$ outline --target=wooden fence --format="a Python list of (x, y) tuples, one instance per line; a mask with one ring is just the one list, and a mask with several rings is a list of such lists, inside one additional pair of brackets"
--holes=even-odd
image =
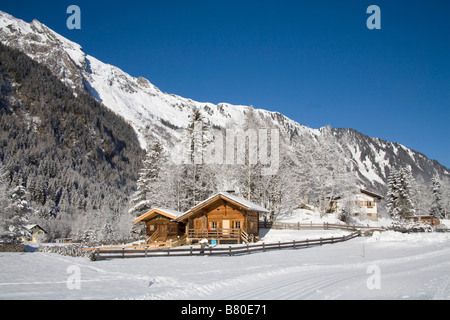
[(317, 223), (315, 224), (311, 222), (309, 223), (299, 223), (301, 222), (294, 223), (272, 222), (260, 222), (259, 227), (262, 228), (283, 229), (294, 230), (340, 230), (347, 231), (370, 230), (385, 230), (382, 228), (378, 227), (360, 226), (344, 224), (334, 224), (326, 222), (322, 223)]
[(270, 250), (293, 249), (297, 249), (328, 244), (332, 244), (350, 240), (359, 236), (361, 232), (352, 232), (354, 233), (340, 237), (323, 238), (310, 240), (310, 239), (299, 241), (273, 243), (269, 244), (265, 243), (252, 245), (253, 244), (249, 244), (238, 246), (220, 246), (213, 248), (211, 247), (205, 248), (189, 246), (191, 247), (166, 248), (153, 250), (147, 248), (143, 249), (131, 249), (97, 250), (95, 251), (94, 260), (117, 259), (137, 258), (156, 257), (170, 257), (193, 256), (203, 256), (226, 255), (231, 256), (236, 255), (249, 254), (255, 252), (264, 252)]

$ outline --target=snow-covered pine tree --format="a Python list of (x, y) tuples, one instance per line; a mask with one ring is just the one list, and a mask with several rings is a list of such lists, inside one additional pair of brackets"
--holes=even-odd
[(0, 164), (0, 243), (5, 243), (13, 241), (13, 236), (9, 230), (9, 227), (6, 221), (8, 218), (6, 208), (10, 206), (10, 199), (7, 193), (8, 189), (7, 178), (8, 173), (5, 167)]
[(398, 183), (399, 177), (399, 173), (396, 169), (392, 169), (389, 176), (388, 181), (388, 190), (386, 200), (388, 210), (391, 214), (391, 217), (394, 219), (399, 220), (400, 218), (397, 201), (399, 197), (399, 193), (398, 189), (399, 189)]
[(186, 131), (187, 135), (185, 140), (188, 160), (187, 163), (181, 165), (181, 180), (177, 179), (180, 183), (184, 195), (180, 200), (182, 211), (186, 210), (191, 207), (206, 199), (215, 191), (214, 172), (211, 165), (207, 164), (204, 157), (207, 155), (207, 147), (213, 140), (209, 125), (201, 113), (199, 109), (194, 109), (191, 117), (191, 121)]
[(387, 205), (388, 209), (393, 219), (402, 220), (406, 217), (415, 215), (415, 209), (413, 195), (415, 194), (414, 189), (415, 182), (410, 169), (404, 168), (398, 171), (393, 170), (388, 180), (388, 186)]
[(315, 186), (317, 180), (314, 174), (315, 164), (313, 155), (315, 150), (313, 138), (307, 135), (303, 135), (296, 139), (292, 142), (293, 148), (293, 161), (294, 163), (291, 169), (292, 178), (295, 182), (295, 186), (294, 190), (298, 193), (294, 196), (300, 204), (308, 204), (313, 203)]
[(450, 217), (450, 178), (448, 177), (444, 177), (444, 178), (441, 182), (441, 188), (443, 196), (443, 200), (444, 212), (445, 219), (449, 219)]
[(443, 203), (443, 197), (441, 187), (441, 183), (438, 175), (435, 175), (432, 179), (432, 202), (430, 210), (430, 215), (434, 216), (440, 219), (445, 218), (445, 211)]
[(432, 193), (431, 188), (425, 180), (423, 176), (418, 176), (414, 178), (413, 190), (413, 194), (414, 206), (416, 215), (427, 215), (430, 209), (432, 202)]
[(329, 207), (330, 199), (338, 195), (345, 198), (356, 194), (359, 190), (356, 178), (351, 169), (353, 164), (344, 158), (345, 151), (342, 146), (338, 142), (332, 128), (328, 126), (320, 129), (321, 133), (317, 140), (319, 144), (315, 151), (315, 172), (318, 184), (316, 188), (318, 196), (318, 207), (322, 216)]
[[(243, 192), (245, 198), (256, 203), (266, 202), (268, 197), (263, 195), (265, 190), (260, 190), (262, 183), (261, 168), (262, 166), (260, 162), (254, 160), (258, 159), (259, 149), (259, 143), (257, 143), (257, 136), (260, 129), (266, 129), (261, 122), (260, 118), (254, 108), (250, 107), (247, 111), (244, 126), (242, 129), (241, 137), (235, 137), (238, 139), (244, 139), (243, 144), (245, 146), (243, 150), (236, 150), (238, 154), (243, 154), (243, 164), (238, 163), (238, 155), (236, 159), (237, 178), (239, 179), (239, 184)], [(256, 157), (256, 159), (250, 159), (250, 157)], [(252, 139), (253, 143), (249, 141)], [(239, 135), (238, 131), (236, 135)]]
[(159, 185), (162, 183), (160, 178), (166, 158), (164, 152), (162, 144), (158, 141), (155, 141), (150, 147), (143, 162), (143, 167), (139, 173), (139, 178), (137, 182), (137, 190), (132, 197), (130, 202), (131, 206), (129, 213), (136, 217), (141, 215), (155, 207), (163, 206), (165, 197), (161, 197), (159, 193)]
[(2, 165), (0, 169), (0, 242), (7, 243), (15, 243), (18, 238), (28, 238), (31, 236), (30, 232), (26, 227), (33, 210), (26, 199), (26, 189), (21, 184), (11, 189), (8, 186), (7, 177), (8, 173), (5, 167)]
[(417, 185), (410, 169), (408, 168), (404, 168), (401, 172), (400, 189), (400, 203), (401, 209), (400, 213), (403, 218), (409, 216), (414, 216), (416, 213), (415, 202), (414, 196), (418, 193), (414, 189)]

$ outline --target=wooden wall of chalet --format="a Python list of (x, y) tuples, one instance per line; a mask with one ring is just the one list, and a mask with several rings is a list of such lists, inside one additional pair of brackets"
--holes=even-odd
[(152, 236), (155, 231), (159, 230), (158, 236), (159, 240), (175, 239), (179, 236), (183, 236), (184, 234), (185, 228), (184, 224), (172, 221), (170, 219), (160, 216), (156, 218), (146, 222), (146, 231), (147, 237)]
[(419, 222), (428, 224), (432, 226), (437, 226), (440, 224), (440, 220), (437, 218), (433, 216), (413, 216), (411, 217), (406, 217), (405, 219), (406, 221), (415, 222)]

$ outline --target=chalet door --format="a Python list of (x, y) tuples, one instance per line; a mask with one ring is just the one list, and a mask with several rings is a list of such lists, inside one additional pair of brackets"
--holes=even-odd
[(223, 220), (222, 223), (222, 227), (224, 230), (223, 229), (223, 234), (227, 236), (230, 234), (231, 223), (230, 220)]
[(158, 229), (159, 233), (158, 232), (159, 237), (165, 237), (163, 238), (167, 237), (168, 231), (168, 225), (158, 225)]

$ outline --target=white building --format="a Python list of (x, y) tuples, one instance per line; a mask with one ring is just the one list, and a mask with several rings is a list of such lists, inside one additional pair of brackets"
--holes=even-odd
[(350, 214), (354, 216), (367, 217), (369, 220), (376, 221), (378, 220), (378, 203), (383, 197), (375, 193), (362, 189), (359, 194), (355, 195), (355, 201), (353, 206), (351, 206)]
[(374, 221), (378, 221), (378, 209), (379, 201), (383, 198), (381, 195), (362, 189), (361, 188), (360, 192), (351, 197), (346, 197), (338, 196), (333, 198), (330, 202), (330, 208), (327, 212), (348, 212), (350, 216), (354, 216), (363, 219), (368, 219)]
[(31, 238), (26, 238), (28, 239), (22, 238), (21, 241), (27, 243), (43, 243), (47, 241), (47, 232), (37, 224), (32, 224), (34, 225), (27, 225), (26, 228), (30, 231), (31, 235)]

